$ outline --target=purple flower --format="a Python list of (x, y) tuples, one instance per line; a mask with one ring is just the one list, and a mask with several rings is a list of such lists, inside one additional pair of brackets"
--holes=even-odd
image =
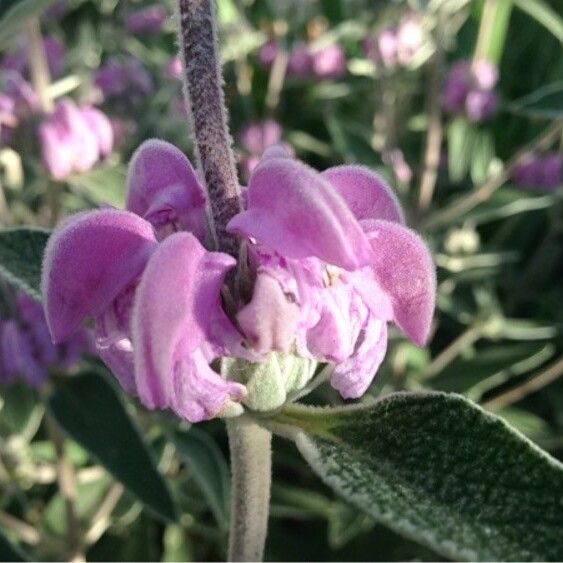
[(344, 51), (340, 45), (332, 44), (312, 53), (312, 65), (313, 73), (318, 77), (322, 79), (331, 78), (338, 78), (342, 76), (346, 73), (346, 69), (347, 63)]
[(498, 95), (493, 89), (498, 80), (498, 71), (492, 63), (484, 60), (473, 62), (467, 61), (460, 61), (454, 65), (447, 78), (442, 99), (444, 107), (448, 112), (455, 114), (465, 113), (472, 121), (479, 122), (491, 117), (496, 111), (498, 104)]
[(52, 343), (43, 310), (40, 304), (23, 294), (17, 293), (14, 306), (18, 314), (13, 318), (4, 318), (0, 320), (0, 384), (6, 384), (12, 382), (20, 376), (31, 386), (38, 387), (47, 379), (50, 368), (56, 366), (70, 368), (77, 364), (83, 354), (93, 352), (93, 340), (91, 335), (85, 328), (80, 328), (64, 345), (56, 346)]
[(163, 6), (154, 5), (136, 11), (129, 14), (126, 19), (126, 28), (133, 33), (156, 33), (161, 31), (168, 14), (166, 10)]
[(109, 61), (96, 72), (95, 77), (95, 84), (102, 92), (105, 99), (124, 101), (129, 103), (142, 101), (145, 97), (153, 91), (154, 87), (153, 82), (150, 76), (142, 66), (140, 61), (132, 57), (128, 57), (122, 60), (113, 59)]
[(260, 49), (258, 54), (258, 58), (261, 64), (266, 68), (271, 68), (280, 51), (278, 43), (273, 38), (264, 44)]
[(288, 75), (299, 76), (308, 76), (312, 73), (313, 61), (309, 46), (303, 43), (295, 45), (290, 54), (287, 69)]
[(518, 165), (512, 174), (512, 178), (516, 184), (526, 187), (530, 187), (551, 189), (559, 187), (563, 185), (563, 154), (555, 152), (542, 157), (534, 154), (528, 154), (522, 157)]
[(61, 180), (75, 172), (84, 172), (91, 169), (101, 158), (109, 154), (113, 147), (113, 130), (110, 120), (99, 110), (89, 106), (79, 108), (71, 99), (64, 99), (58, 102), (53, 112), (39, 127), (38, 132), (44, 164), (53, 178)]
[[(46, 57), (50, 72), (53, 77), (58, 77), (63, 73), (64, 63), (65, 47), (58, 39), (52, 36), (48, 36), (43, 39), (43, 43)], [(3, 70), (16, 72), (24, 76), (29, 76), (29, 58), (26, 47), (22, 47), (17, 51), (8, 54), (3, 57), (1, 66)]]
[(410, 14), (402, 19), (397, 31), (397, 58), (400, 65), (406, 65), (410, 64), (413, 58), (422, 46), (424, 38), (423, 30), (419, 18), (414, 14)]
[(128, 392), (135, 393), (148, 408), (168, 408), (190, 421), (240, 414), (248, 392), (243, 384), (225, 379), (209, 365), (221, 357), (241, 358), (253, 362), (264, 361), (270, 351), (280, 351), (334, 363), (332, 383), (347, 399), (364, 394), (384, 357), (387, 343), (387, 322), (394, 321), (416, 344), (424, 344), (428, 337), (435, 299), (435, 274), (431, 257), (421, 238), (404, 226), (403, 214), (395, 195), (382, 179), (364, 167), (341, 166), (319, 173), (292, 157), (279, 145), (267, 149), (252, 175), (245, 195), (246, 209), (229, 222), (229, 230), (245, 239), (254, 288), (251, 298), (225, 309), (221, 299), (225, 275), (237, 264), (231, 256), (205, 250), (206, 194), (189, 162), (179, 150), (163, 141), (147, 141), (137, 150), (129, 170), (127, 211), (106, 209), (76, 214), (53, 233), (46, 252), (42, 284), (47, 318), (54, 341), (66, 340), (87, 316), (95, 319), (98, 352)]
[(166, 71), (168, 76), (175, 79), (181, 79), (183, 74), (183, 66), (181, 58), (178, 56), (171, 58), (166, 67)]

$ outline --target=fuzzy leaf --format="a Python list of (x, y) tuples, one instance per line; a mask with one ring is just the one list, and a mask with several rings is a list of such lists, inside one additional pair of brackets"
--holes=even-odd
[(41, 296), (40, 284), (43, 253), (50, 234), (47, 230), (28, 228), (15, 228), (0, 231), (0, 277), (12, 284), (34, 298), (40, 300)]
[(176, 510), (167, 485), (157, 468), (154, 457), (112, 386), (101, 375), (91, 372), (69, 378), (59, 385), (49, 400), (49, 409), (61, 427), (96, 459), (138, 499), (155, 514), (168, 521), (174, 521), (176, 517)]
[(399, 393), (387, 397), (369, 406), (333, 409), (288, 407), (279, 415), (276, 422), (299, 427), (306, 432), (293, 432), (299, 450), (322, 480), (352, 503), (363, 509), (378, 522), (455, 560), (561, 560), (563, 556), (563, 537), (560, 530), (563, 517), (563, 466), (510, 427), (506, 423), (459, 396), (436, 393), (419, 394)]

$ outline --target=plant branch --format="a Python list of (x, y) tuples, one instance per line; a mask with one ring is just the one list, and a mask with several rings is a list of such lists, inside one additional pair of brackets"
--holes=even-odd
[(65, 445), (65, 438), (55, 420), (47, 412), (46, 419), (47, 429), (51, 440), (54, 445), (57, 457), (58, 471), (58, 483), (60, 492), (64, 500), (67, 524), (67, 541), (68, 557), (69, 561), (78, 562), (85, 561), (80, 523), (75, 509), (76, 493), (76, 478), (71, 460), (67, 456)]
[(550, 366), (522, 384), (482, 404), (483, 408), (493, 411), (497, 411), (518, 402), (527, 396), (543, 388), (563, 376), (563, 357), (552, 364)]
[(228, 129), (228, 114), (225, 104), (213, 0), (179, 0), (180, 37), (186, 75), (185, 87), (188, 109), (190, 115), (195, 137), (196, 152), (209, 196), (215, 241), (215, 247), (238, 258), (240, 244), (238, 238), (226, 232), (227, 222), (242, 210), (240, 191), (232, 148), (232, 142)]
[(26, 22), (25, 26), (27, 34), (28, 52), (29, 61), (32, 83), (39, 97), (42, 111), (46, 113), (52, 111), (53, 107), (52, 99), (49, 92), (51, 81), (50, 73), (44, 47), (38, 18), (32, 18)]
[(563, 121), (561, 120), (556, 122), (549, 127), (538, 137), (519, 151), (516, 154), (508, 163), (502, 172), (488, 180), (473, 192), (464, 197), (460, 198), (448, 207), (435, 213), (428, 218), (421, 226), (425, 229), (431, 229), (447, 225), (459, 218), (472, 209), (482, 203), (486, 201), (501, 187), (508, 181), (523, 156), (529, 152), (547, 150), (559, 137), (563, 129)]
[(231, 500), (231, 514), (229, 548), (229, 561), (262, 561), (267, 532), (271, 483), (271, 433), (250, 419), (241, 417), (227, 421), (227, 426), (231, 456), (232, 487)]

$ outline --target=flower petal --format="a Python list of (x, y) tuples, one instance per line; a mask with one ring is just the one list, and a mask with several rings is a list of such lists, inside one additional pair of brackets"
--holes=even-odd
[(187, 230), (203, 241), (206, 234), (206, 194), (195, 173), (187, 157), (174, 145), (157, 139), (152, 139), (145, 142), (137, 149), (130, 162), (127, 181), (128, 191), (127, 208), (150, 221), (155, 227), (160, 238), (177, 230)]
[[(176, 233), (166, 239), (152, 256), (142, 277), (137, 292), (132, 321), (136, 385), (141, 400), (148, 408), (172, 408), (190, 420), (203, 416), (209, 418), (216, 414), (232, 400), (245, 396), (245, 388), (238, 384), (226, 381), (207, 368), (208, 363), (221, 354), (223, 347), (229, 345), (231, 339), (242, 340), (221, 308), (220, 292), (226, 274), (237, 262), (226, 254), (206, 251), (194, 236), (188, 233)], [(195, 414), (188, 405), (199, 405)], [(201, 354), (205, 356), (207, 362), (203, 362)]]
[(151, 225), (133, 213), (111, 209), (104, 209), (76, 214), (58, 228), (50, 238), (46, 249), (42, 277), (42, 290), (47, 320), (54, 343), (64, 341), (87, 316), (97, 317), (124, 288), (141, 273), (151, 253), (157, 245)]
[(380, 286), (391, 298), (395, 322), (416, 345), (424, 345), (428, 338), (435, 305), (436, 285), (435, 267), (430, 253), (424, 241), (410, 229), (396, 223), (378, 220), (365, 222), (366, 232), (373, 249), (373, 261), (371, 267)]
[(331, 385), (340, 392), (341, 396), (346, 399), (359, 398), (365, 393), (375, 376), (385, 356), (387, 348), (387, 327), (385, 322), (375, 318), (368, 319), (366, 328), (362, 332), (358, 346), (354, 353), (344, 361), (336, 365), (331, 378)]
[(227, 226), (229, 231), (255, 240), (288, 258), (302, 258), (314, 256), (328, 263), (352, 270), (369, 263), (371, 252), (366, 238), (358, 222), (342, 198), (329, 182), (318, 173), (299, 161), (283, 156), (278, 149), (269, 149), (252, 175), (247, 192), (248, 209), (234, 217)]
[(361, 166), (344, 165), (327, 169), (322, 174), (339, 192), (358, 220), (371, 219), (381, 219), (405, 224), (404, 214), (398, 199), (396, 195), (385, 179), (368, 168)]
[(265, 353), (273, 350), (277, 351), (288, 352), (295, 338), (295, 332), (300, 314), (299, 306), (285, 294), (279, 282), (271, 276), (265, 273), (259, 273), (256, 280), (251, 301), (237, 313), (237, 320), (242, 330), (255, 350), (259, 353)]

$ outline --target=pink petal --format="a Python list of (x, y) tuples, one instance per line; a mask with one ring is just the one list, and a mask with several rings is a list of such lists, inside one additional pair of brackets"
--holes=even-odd
[(237, 320), (242, 330), (255, 350), (259, 353), (265, 353), (272, 350), (288, 352), (295, 338), (295, 332), (300, 314), (300, 310), (297, 304), (286, 295), (278, 281), (266, 273), (259, 273), (256, 280), (251, 301), (237, 313)]
[(111, 209), (104, 209), (76, 214), (56, 229), (50, 238), (46, 249), (42, 277), (42, 291), (48, 325), (55, 343), (64, 341), (87, 316), (97, 317), (126, 286), (140, 274), (157, 243), (151, 225), (133, 213)]
[(390, 296), (393, 308), (394, 320), (410, 339), (418, 345), (424, 345), (428, 338), (435, 305), (436, 285), (435, 267), (430, 252), (424, 241), (410, 229), (396, 223), (378, 220), (366, 222), (366, 232), (373, 249), (373, 261), (371, 267), (381, 288)]
[(339, 192), (358, 220), (373, 219), (381, 219), (405, 224), (404, 214), (396, 195), (384, 178), (367, 168), (362, 166), (343, 165), (326, 169), (322, 174)]
[(165, 236), (176, 230), (187, 230), (203, 241), (206, 234), (206, 194), (186, 156), (172, 144), (156, 139), (151, 139), (142, 144), (134, 154), (129, 166), (127, 208), (150, 221), (157, 228), (157, 234)]
[[(177, 233), (168, 237), (158, 248), (149, 261), (138, 288), (132, 320), (136, 385), (141, 400), (148, 408), (172, 408), (182, 416), (194, 421), (201, 416), (208, 418), (215, 415), (232, 400), (237, 400), (245, 396), (245, 388), (239, 384), (223, 380), (220, 375), (208, 369), (207, 364), (220, 354), (223, 346), (237, 335), (240, 343), (242, 338), (234, 329), (221, 307), (220, 293), (226, 273), (237, 263), (233, 258), (225, 254), (206, 251), (192, 234)], [(206, 357), (205, 370), (202, 366), (202, 354)], [(188, 405), (199, 405), (194, 413)]]
[(250, 238), (288, 258), (302, 258), (314, 256), (328, 263), (352, 270), (369, 263), (371, 250), (358, 222), (344, 201), (331, 184), (315, 171), (297, 160), (282, 156), (278, 148), (267, 150), (251, 177), (247, 192), (248, 203), (247, 210), (234, 217), (228, 225), (228, 231)]
[(366, 392), (374, 378), (385, 356), (387, 348), (387, 326), (385, 322), (375, 318), (370, 318), (360, 337), (360, 344), (352, 355), (344, 361), (336, 365), (331, 378), (331, 385), (340, 392), (341, 396), (346, 399), (359, 398)]

